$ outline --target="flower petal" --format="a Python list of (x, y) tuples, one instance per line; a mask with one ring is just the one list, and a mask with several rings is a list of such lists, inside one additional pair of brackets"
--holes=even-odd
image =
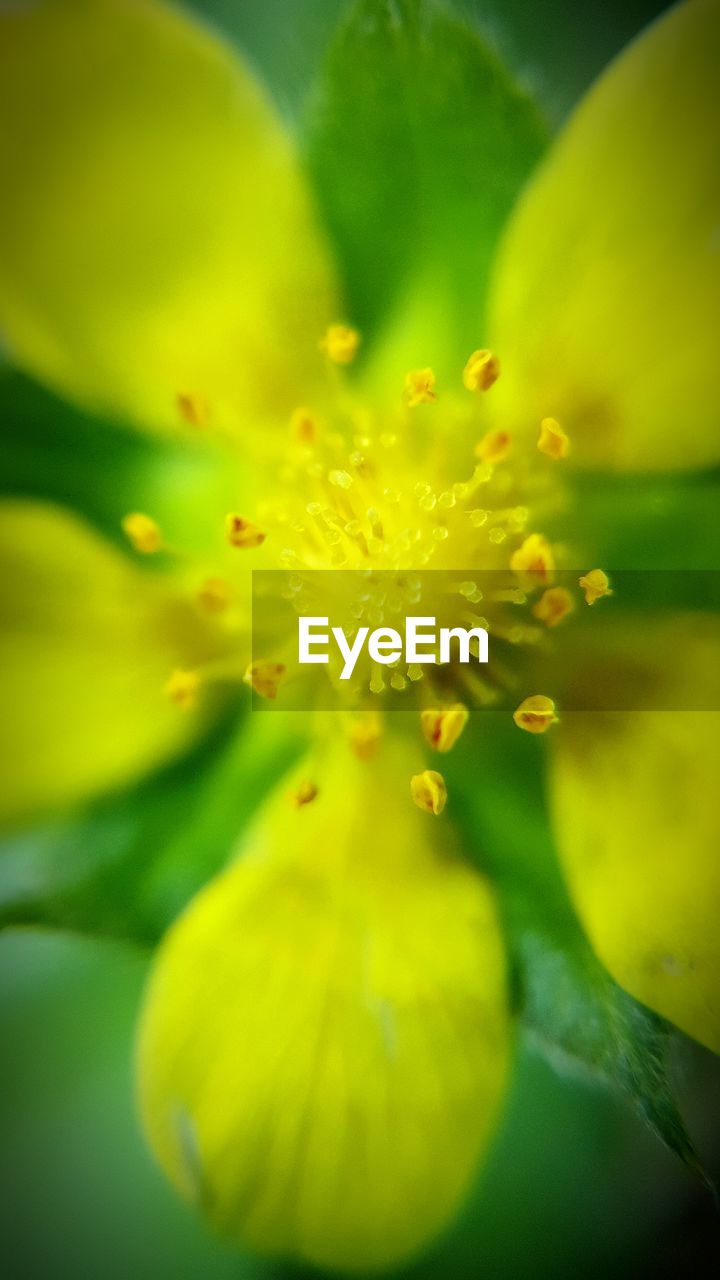
[(63, 392), (95, 408), (154, 424), (178, 423), (178, 396), (195, 398), (219, 421), (289, 410), (307, 397), (307, 377), (322, 370), (316, 342), (334, 313), (330, 272), (289, 143), (255, 81), (215, 37), (174, 10), (152, 0), (43, 0), (31, 6), (13, 8), (0, 16), (0, 166), (4, 177), (0, 217), (0, 323), (19, 363)]
[(716, 99), (720, 60), (720, 5), (714, 0), (679, 4), (628, 48), (583, 101), (526, 194), (506, 234), (494, 282), (491, 332), (504, 368), (495, 401), (502, 423), (524, 424), (532, 432), (547, 414), (561, 422), (571, 438), (573, 462), (619, 468), (663, 469), (706, 465), (720, 460), (720, 363), (717, 358), (717, 299), (720, 288), (720, 172), (717, 165), (720, 125)]
[(271, 798), (236, 862), (197, 897), (163, 943), (147, 991), (139, 1040), (140, 1102), (152, 1146), (169, 1177), (221, 1230), (259, 1251), (289, 1253), (324, 1267), (360, 1269), (388, 1266), (423, 1246), (455, 1212), (488, 1140), (508, 1069), (508, 1022), (503, 951), (494, 904), (484, 879), (436, 842), (438, 819), (419, 813), (408, 796), (412, 763), (387, 754), (363, 763), (334, 743), (331, 757), (308, 773), (309, 763)]
[[(595, 950), (617, 981), (631, 994), (716, 1051), (720, 1052), (720, 932), (717, 925), (720, 897), (720, 813), (717, 802), (717, 766), (720, 737), (720, 621), (714, 617), (685, 616), (653, 627), (652, 652), (673, 655), (674, 671), (667, 688), (667, 706), (697, 708), (705, 699), (708, 710), (686, 709), (619, 712), (566, 713), (553, 742), (552, 796), (560, 853), (574, 902)], [(642, 679), (642, 667), (652, 672), (654, 659), (636, 631), (634, 644), (627, 633), (613, 651), (630, 659), (633, 680)]]
[(163, 698), (163, 686), (173, 666), (196, 660), (201, 639), (197, 619), (171, 599), (156, 575), (143, 574), (83, 523), (62, 509), (39, 503), (7, 500), (0, 503), (0, 560), (3, 588), (0, 604), (0, 756), (3, 762), (0, 795), (0, 820), (7, 823), (79, 801), (107, 787), (123, 784), (178, 751), (198, 728), (197, 718), (184, 715)]

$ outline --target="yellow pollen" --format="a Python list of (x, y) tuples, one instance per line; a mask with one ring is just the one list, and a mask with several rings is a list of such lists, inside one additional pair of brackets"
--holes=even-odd
[(467, 362), (463, 371), (463, 384), (467, 390), (475, 392), (486, 391), (497, 381), (500, 373), (500, 365), (497, 357), (490, 350), (481, 349), (472, 353)]
[(607, 574), (602, 569), (593, 569), (579, 579), (579, 585), (584, 590), (586, 603), (592, 605), (601, 598), (613, 594)]
[(209, 421), (209, 408), (207, 402), (200, 396), (190, 393), (182, 393), (177, 396), (177, 405), (180, 416), (186, 424), (196, 428), (203, 428), (207, 426)]
[(308, 409), (301, 407), (294, 410), (290, 420), (290, 431), (293, 438), (298, 444), (309, 446), (314, 445), (318, 438), (318, 429), (316, 420)]
[(462, 733), (469, 719), (468, 708), (459, 702), (446, 709), (426, 709), (421, 712), (421, 725), (424, 736), (429, 745), (439, 752), (446, 753), (454, 746)]
[(512, 440), (510, 433), (501, 429), (488, 431), (482, 438), (475, 447), (475, 455), (482, 461), (494, 465), (503, 461), (508, 455), (510, 451)]
[(514, 722), (520, 728), (532, 734), (541, 734), (547, 731), (553, 723), (557, 723), (558, 719), (555, 713), (555, 704), (553, 700), (543, 695), (532, 695), (524, 700), (518, 707), (513, 715)]
[(569, 438), (557, 421), (552, 418), (544, 418), (541, 422), (537, 446), (540, 452), (552, 459), (557, 461), (567, 457), (569, 450)]
[(339, 364), (348, 364), (352, 362), (357, 352), (360, 341), (360, 335), (355, 329), (343, 324), (334, 324), (329, 326), (320, 344), (320, 350), (324, 352), (332, 362)]
[(274, 700), (277, 696), (279, 686), (286, 672), (285, 664), (262, 660), (250, 663), (243, 677), (244, 682), (252, 687), (257, 694), (269, 700)]
[(382, 734), (382, 724), (380, 716), (376, 712), (370, 711), (352, 720), (347, 729), (347, 738), (352, 751), (359, 760), (366, 761), (371, 759), (377, 754)]
[(545, 583), (550, 581), (555, 568), (554, 558), (551, 545), (543, 535), (535, 533), (528, 536), (519, 548), (512, 553), (510, 560), (510, 568), (515, 572), (528, 575), (536, 578)]
[(164, 686), (164, 694), (182, 710), (190, 710), (195, 706), (200, 681), (197, 673), (191, 670), (181, 669), (175, 669)]
[(265, 540), (266, 535), (258, 526), (238, 514), (231, 513), (226, 516), (226, 534), (228, 542), (235, 548), (250, 549), (260, 546)]
[(546, 590), (532, 609), (533, 616), (543, 622), (550, 628), (557, 626), (567, 616), (574, 610), (574, 603), (571, 594), (565, 589), (561, 587), (554, 587)]
[(143, 513), (135, 512), (125, 516), (122, 521), (122, 528), (135, 550), (143, 554), (152, 554), (161, 549), (162, 541), (159, 526), (151, 517)]
[(441, 814), (445, 806), (447, 798), (447, 789), (444, 779), (441, 774), (433, 770), (424, 770), (423, 772), (412, 777), (410, 783), (411, 796), (417, 806), (427, 812), (436, 815)]
[(197, 593), (198, 600), (204, 610), (210, 614), (219, 614), (225, 611), (231, 603), (232, 597), (232, 588), (226, 580), (221, 578), (207, 578), (202, 584)]
[(436, 381), (434, 371), (429, 367), (408, 372), (405, 377), (405, 397), (408, 407), (413, 408), (421, 404), (433, 402), (436, 398), (435, 385)]
[(312, 802), (318, 796), (318, 788), (312, 781), (304, 780), (292, 796), (292, 801), (296, 808), (301, 808)]

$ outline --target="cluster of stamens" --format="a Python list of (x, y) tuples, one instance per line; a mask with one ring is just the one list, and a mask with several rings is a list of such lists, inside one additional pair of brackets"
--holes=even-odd
[[(390, 626), (408, 614), (430, 615), (449, 625), (482, 628), (501, 646), (533, 646), (576, 607), (571, 591), (554, 584), (556, 550), (532, 524), (551, 508), (559, 489), (552, 469), (568, 455), (571, 441), (555, 419), (542, 419), (534, 446), (523, 449), (503, 426), (478, 432), (478, 399), (490, 390), (501, 372), (495, 354), (481, 349), (469, 357), (461, 378), (466, 392), (442, 396), (431, 367), (408, 371), (393, 416), (379, 419), (345, 392), (328, 411), (299, 406), (291, 416), (287, 441), (270, 491), (252, 513), (225, 514), (225, 541), (248, 567), (246, 555), (263, 549), (261, 567), (282, 570), (283, 596), (296, 615), (317, 613), (318, 571), (333, 571), (340, 622), (351, 634), (362, 626)], [(363, 699), (413, 687), (419, 700), (422, 734), (431, 749), (446, 753), (458, 740), (468, 720), (468, 707), (455, 697), (459, 689), (471, 704), (490, 705), (513, 686), (507, 663), (490, 663), (480, 676), (477, 666), (420, 666), (399, 660), (391, 665), (365, 664), (352, 692)], [(249, 654), (247, 619), (242, 619), (237, 638), (238, 654), (200, 669), (173, 671), (164, 691), (183, 710), (193, 707), (204, 682), (241, 676), (261, 698), (278, 698), (289, 667), (281, 652)], [(208, 618), (226, 626), (235, 593), (233, 574), (213, 572), (194, 587), (198, 606)], [(538, 694), (525, 699), (514, 712), (514, 723), (531, 734), (544, 733), (558, 718), (553, 700)], [(349, 741), (360, 759), (373, 755), (380, 737), (380, 717), (364, 704), (350, 722)], [(122, 524), (136, 551), (150, 555), (165, 549), (160, 529), (151, 516), (135, 511)], [(348, 365), (355, 357), (360, 337), (346, 325), (332, 325), (319, 345), (330, 365)], [(423, 809), (438, 815), (446, 803), (445, 783), (437, 771), (426, 770), (411, 780), (412, 799)], [(177, 399), (180, 418), (195, 429), (209, 424), (208, 408), (202, 398), (184, 393)], [(589, 605), (611, 592), (606, 574), (595, 568), (578, 580)], [(309, 781), (295, 801), (299, 807), (312, 801), (318, 789)], [(476, 441), (472, 456), (464, 448), (474, 433)]]

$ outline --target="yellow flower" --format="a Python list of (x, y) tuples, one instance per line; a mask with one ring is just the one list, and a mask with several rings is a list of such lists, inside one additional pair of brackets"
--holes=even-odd
[[(388, 571), (397, 577), (400, 610), (439, 615), (460, 605), (507, 655), (476, 679), (449, 662), (434, 681), (414, 665), (364, 669), (364, 717), (347, 726), (322, 720), (319, 753), (281, 783), (231, 866), (190, 905), (162, 945), (142, 1016), (138, 1069), (144, 1122), (159, 1159), (178, 1188), (229, 1234), (260, 1249), (288, 1251), (323, 1266), (391, 1265), (418, 1249), (456, 1212), (487, 1143), (507, 1073), (510, 1035), (503, 953), (491, 889), (451, 848), (452, 789), (376, 716), (384, 695), (402, 694), (430, 751), (466, 751), (468, 714), (514, 689), (516, 724), (548, 742), (559, 848), (572, 896), (597, 954), (628, 991), (716, 1050), (720, 1048), (717, 929), (708, 905), (718, 898), (717, 815), (708, 803), (718, 716), (659, 711), (646, 718), (569, 713), (526, 679), (525, 657), (577, 603), (550, 583), (568, 553), (542, 529), (549, 512), (572, 497), (572, 467), (685, 468), (718, 461), (718, 382), (713, 320), (719, 281), (713, 189), (720, 10), (714, 0), (691, 0), (657, 23), (608, 70), (571, 119), (512, 216), (494, 272), (488, 328), (456, 352), (456, 386), (435, 379), (432, 328), (417, 362), (398, 364), (390, 397), (384, 373), (397, 348), (390, 332), (383, 357), (369, 353), (345, 315), (334, 268), (288, 139), (255, 80), (215, 38), (166, 6), (117, 0), (48, 0), (1, 16), (0, 107), (23, 122), (23, 147), (0, 140), (5, 189), (0, 208), (0, 322), (19, 364), (78, 403), (153, 429), (216, 442), (228, 485), (202, 547), (175, 545), (152, 511), (129, 511), (123, 526), (139, 554), (134, 564), (65, 512), (39, 504), (9, 503), (0, 514), (0, 545), (13, 569), (0, 662), (3, 682), (28, 692), (10, 703), (8, 819), (71, 803), (126, 781), (181, 750), (229, 681), (281, 706), (289, 669), (283, 652), (252, 653), (248, 602), (250, 568), (286, 569), (303, 588), (316, 569)], [(707, 674), (719, 627), (680, 620), (689, 681)], [(609, 593), (605, 570), (593, 569), (583, 581), (594, 599)], [(512, 584), (485, 597), (478, 577), (496, 569)], [(628, 657), (632, 644), (610, 625), (602, 643)], [(377, 611), (380, 592), (371, 586), (347, 608)], [(440, 589), (414, 578), (424, 568), (443, 571)], [(668, 298), (678, 327), (667, 340)], [(692, 839), (677, 851), (680, 824)]]

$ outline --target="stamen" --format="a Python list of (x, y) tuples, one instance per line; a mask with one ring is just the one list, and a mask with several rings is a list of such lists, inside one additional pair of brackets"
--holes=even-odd
[(329, 326), (319, 345), (321, 350), (325, 353), (332, 362), (339, 364), (348, 364), (352, 362), (357, 352), (360, 341), (360, 335), (355, 329), (343, 324), (334, 324)]
[(200, 682), (198, 674), (194, 671), (185, 669), (175, 669), (164, 686), (164, 694), (182, 710), (191, 710), (195, 705)]
[(584, 591), (586, 603), (591, 606), (602, 597), (613, 594), (607, 574), (602, 569), (593, 569), (579, 579), (579, 584)]
[(180, 393), (177, 397), (177, 406), (181, 417), (186, 424), (196, 428), (205, 428), (209, 422), (209, 407), (206, 401), (199, 395), (192, 393)]
[(474, 448), (475, 455), (482, 461), (494, 465), (503, 461), (509, 454), (512, 442), (511, 434), (504, 430), (491, 430), (486, 433)]
[(555, 704), (553, 700), (543, 695), (532, 695), (524, 700), (518, 707), (513, 715), (514, 722), (520, 728), (532, 734), (541, 734), (546, 732), (551, 725), (558, 722), (558, 718), (555, 714)]
[(269, 700), (276, 700), (278, 690), (286, 671), (285, 664), (273, 662), (266, 660), (259, 660), (248, 665), (242, 680), (252, 687), (257, 694)]
[(362, 761), (370, 760), (377, 754), (382, 734), (382, 721), (377, 712), (370, 711), (352, 720), (347, 729), (347, 736), (349, 744), (356, 757)]
[(296, 808), (301, 808), (310, 803), (318, 796), (318, 788), (312, 781), (304, 780), (292, 796), (292, 800)]
[(557, 626), (569, 614), (574, 610), (574, 602), (569, 592), (561, 587), (554, 587), (545, 591), (540, 599), (532, 609), (533, 616), (543, 622), (550, 628)]
[(208, 578), (202, 584), (197, 593), (197, 598), (203, 609), (210, 614), (220, 614), (228, 608), (232, 599), (232, 586), (223, 578)]
[(446, 709), (426, 709), (421, 712), (421, 725), (424, 736), (429, 745), (441, 753), (446, 753), (454, 746), (462, 733), (469, 719), (469, 713), (467, 707), (461, 703), (457, 703)]
[(235, 513), (229, 513), (226, 518), (226, 534), (228, 542), (235, 548), (250, 549), (260, 546), (265, 540), (266, 535), (257, 525)]
[(561, 460), (568, 456), (569, 448), (569, 438), (557, 421), (552, 418), (545, 418), (541, 421), (539, 438), (537, 444), (539, 451), (554, 460)]
[(490, 350), (481, 349), (472, 353), (467, 362), (463, 371), (463, 384), (467, 390), (477, 392), (488, 390), (498, 379), (500, 372), (500, 365), (498, 359)]
[[(517, 438), (502, 426), (477, 434), (476, 457), (458, 474), (444, 444), (473, 408), (455, 406), (452, 395), (433, 432), (422, 434), (409, 450), (371, 406), (363, 407), (341, 387), (337, 371), (327, 371), (338, 395), (335, 407), (323, 401), (320, 432), (312, 409), (300, 404), (290, 416), (285, 456), (277, 465), (277, 486), (259, 506), (247, 506), (247, 518), (233, 510), (225, 519), (229, 545), (243, 549), (261, 547), (269, 534), (276, 546), (276, 563), (288, 571), (288, 596), (296, 613), (311, 614), (315, 608), (305, 571), (347, 567), (364, 573), (355, 598), (342, 599), (352, 622), (373, 627), (394, 622), (404, 613), (434, 613), (483, 626), (505, 646), (540, 644), (544, 625), (555, 627), (572, 609), (571, 594), (559, 588), (552, 591), (555, 548), (541, 533), (530, 533), (539, 517), (529, 515), (537, 494), (544, 496), (555, 482), (550, 470), (521, 455), (518, 466), (498, 465), (518, 449)], [(439, 675), (414, 664), (376, 664), (369, 656), (357, 674), (357, 689), (377, 695), (365, 704), (395, 702), (395, 690), (415, 702), (426, 742), (441, 754), (451, 750), (464, 730), (473, 701), (496, 705), (502, 689), (513, 687), (512, 672), (502, 672), (500, 653), (492, 653), (487, 683), (450, 661)], [(222, 578), (202, 578), (202, 570), (193, 583), (198, 602), (208, 614), (221, 614), (230, 607), (229, 621), (236, 623), (237, 592)], [(279, 684), (290, 677), (283, 664), (263, 660), (250, 664), (242, 678), (262, 697), (282, 700)], [(404, 381), (406, 427), (410, 411), (435, 400), (435, 372), (430, 366), (407, 371)], [(379, 719), (366, 720), (360, 713), (346, 731), (350, 747), (359, 759), (369, 759), (379, 747)], [(475, 351), (465, 370), (465, 385), (478, 392), (488, 388), (499, 374), (499, 362), (491, 351)], [(346, 325), (331, 325), (321, 344), (329, 359), (344, 364), (357, 352), (358, 334)], [(500, 589), (480, 590), (478, 573), (509, 565)], [(453, 572), (426, 584), (412, 575), (427, 567)], [(234, 654), (241, 675), (250, 654), (239, 647)], [(282, 645), (270, 645), (258, 651), (286, 657)], [(386, 586), (374, 577), (385, 568), (395, 575)], [(543, 430), (556, 426), (555, 438), (567, 439), (551, 419), (543, 420)], [(488, 620), (476, 616), (476, 605), (485, 608)]]
[(135, 550), (143, 554), (153, 554), (160, 550), (162, 543), (161, 533), (158, 524), (150, 517), (144, 513), (134, 512), (125, 516), (122, 521), (122, 528)]
[(543, 535), (535, 533), (528, 536), (519, 548), (512, 553), (510, 560), (510, 568), (515, 572), (525, 574), (537, 578), (542, 582), (546, 583), (550, 581), (555, 568), (554, 558), (551, 545)]
[(308, 446), (314, 445), (318, 438), (318, 430), (317, 423), (311, 412), (305, 408), (297, 408), (290, 417), (290, 433), (297, 443)]
[(436, 380), (433, 368), (427, 367), (408, 372), (405, 377), (405, 398), (409, 408), (413, 408), (421, 404), (430, 403), (436, 399), (435, 384)]
[(447, 798), (447, 789), (444, 779), (441, 774), (433, 770), (424, 770), (423, 772), (412, 777), (410, 783), (411, 796), (415, 804), (426, 812), (436, 815), (441, 814), (445, 806)]

